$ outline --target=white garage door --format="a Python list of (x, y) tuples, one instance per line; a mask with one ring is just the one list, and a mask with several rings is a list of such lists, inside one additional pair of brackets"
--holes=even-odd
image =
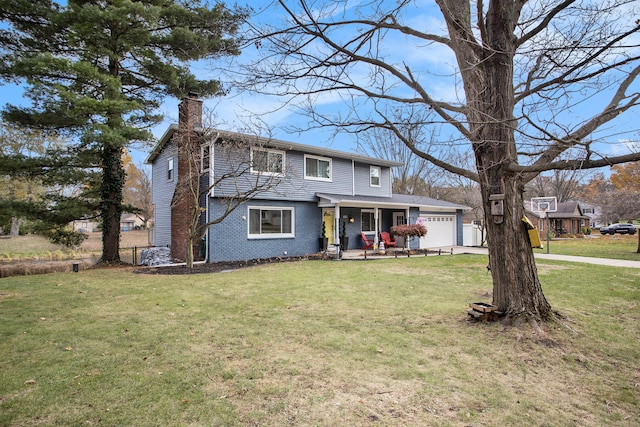
[(436, 248), (446, 246), (452, 246), (456, 245), (456, 219), (455, 215), (433, 215), (421, 214), (420, 217), (424, 219), (424, 224), (427, 228), (427, 236), (420, 238), (420, 248)]

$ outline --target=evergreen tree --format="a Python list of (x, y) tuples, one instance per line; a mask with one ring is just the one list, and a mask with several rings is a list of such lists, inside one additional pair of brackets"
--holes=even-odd
[[(236, 30), (247, 11), (240, 9), (230, 10), (223, 4), (210, 5), (206, 2), (165, 0), (106, 0), (101, 2), (70, 0), (63, 4), (49, 0), (0, 0), (0, 16), (5, 26), (0, 32), (0, 76), (7, 80), (26, 84), (25, 97), (32, 101), (30, 106), (8, 105), (3, 112), (4, 119), (32, 128), (65, 132), (74, 138), (75, 142), (58, 155), (73, 160), (74, 165), (88, 169), (97, 168), (100, 172), (99, 212), (103, 227), (103, 245), (101, 262), (119, 262), (120, 218), (122, 211), (122, 192), (125, 176), (122, 160), (123, 149), (135, 142), (149, 142), (152, 138), (148, 129), (162, 118), (155, 113), (161, 101), (168, 96), (181, 97), (190, 92), (197, 92), (204, 96), (222, 95), (224, 91), (217, 80), (199, 80), (189, 70), (190, 62), (239, 53)], [(40, 158), (41, 166), (46, 169), (47, 158)]]

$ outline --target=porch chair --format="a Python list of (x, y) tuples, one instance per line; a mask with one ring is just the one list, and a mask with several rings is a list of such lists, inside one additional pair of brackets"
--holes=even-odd
[(380, 235), (382, 242), (383, 240), (384, 246), (385, 248), (389, 248), (391, 247), (396, 248), (396, 243), (395, 239), (392, 238), (389, 232), (381, 232)]
[(366, 235), (362, 232), (361, 233), (361, 237), (363, 241), (363, 245), (362, 249), (364, 250), (369, 249), (373, 249), (373, 246), (374, 244), (373, 240), (368, 239)]

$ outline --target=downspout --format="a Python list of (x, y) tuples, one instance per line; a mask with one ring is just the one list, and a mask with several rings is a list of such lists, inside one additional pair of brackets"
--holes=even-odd
[[(211, 185), (214, 180), (215, 148), (216, 142), (220, 136), (219, 132), (216, 132), (216, 135), (214, 139), (212, 139), (213, 143), (210, 144), (209, 153), (209, 169), (208, 167), (209, 175), (209, 186), (208, 193), (205, 199), (206, 203), (205, 210), (206, 208), (206, 222), (210, 222), (210, 208), (211, 198), (213, 200), (215, 188)], [(211, 226), (207, 226), (206, 233), (206, 247), (204, 259), (204, 263), (208, 263), (210, 259), (211, 228)]]
[(352, 180), (351, 178), (352, 186), (352, 196), (355, 196), (355, 160), (352, 159)]
[[(213, 188), (209, 188), (207, 192), (208, 193), (205, 199), (205, 221), (208, 223), (210, 220), (210, 207), (211, 199), (213, 195)], [(210, 236), (210, 226), (207, 226), (205, 234), (206, 236), (206, 241), (204, 261), (205, 263), (209, 263), (210, 249), (210, 245), (211, 241)], [(210, 158), (209, 173), (209, 187), (211, 186), (212, 164), (213, 166), (212, 156), (214, 156), (214, 151), (213, 146), (210, 146), (209, 153)]]

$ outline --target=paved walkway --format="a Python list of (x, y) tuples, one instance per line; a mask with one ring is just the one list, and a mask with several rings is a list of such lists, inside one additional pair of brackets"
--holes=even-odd
[[(535, 253), (535, 259), (546, 259), (571, 262), (578, 262), (591, 264), (640, 269), (640, 261), (636, 261), (613, 259), (564, 255), (540, 253)], [(440, 249), (441, 254), (445, 255), (454, 254), (481, 254), (488, 255), (488, 249), (476, 247), (449, 246), (435, 249), (429, 249), (432, 251)], [(363, 259), (365, 251), (359, 250), (350, 250), (343, 253), (343, 259)], [(367, 251), (367, 258), (389, 258), (389, 255), (383, 256), (374, 255), (371, 251)]]
[[(535, 259), (546, 259), (573, 262), (578, 262), (591, 264), (613, 266), (631, 268), (640, 268), (640, 261), (624, 260), (604, 258), (565, 255), (541, 253), (535, 253)], [(453, 247), (454, 254), (465, 253), (488, 254), (488, 248), (460, 247)]]

